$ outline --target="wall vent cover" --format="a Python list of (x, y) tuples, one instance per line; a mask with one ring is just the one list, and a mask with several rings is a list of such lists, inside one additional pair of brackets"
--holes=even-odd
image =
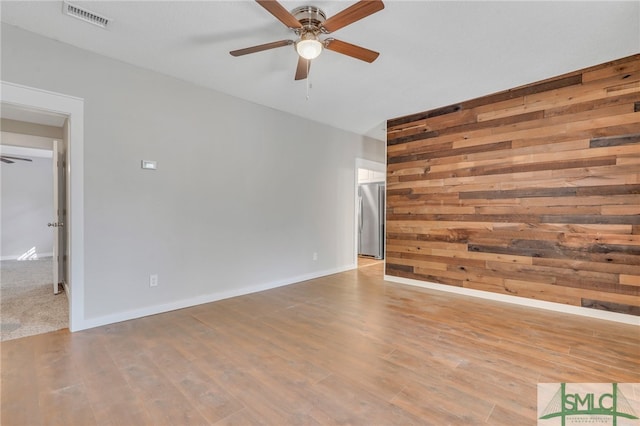
[(109, 18), (100, 15), (90, 11), (82, 7), (69, 3), (65, 1), (63, 4), (63, 13), (76, 18), (103, 28), (106, 28), (110, 20)]

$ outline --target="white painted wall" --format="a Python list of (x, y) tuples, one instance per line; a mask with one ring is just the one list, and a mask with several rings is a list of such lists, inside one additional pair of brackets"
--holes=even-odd
[[(354, 189), (356, 157), (384, 163), (384, 143), (306, 120), (84, 51), (7, 25), (2, 25), (2, 80), (85, 98), (84, 154), (85, 244), (85, 319), (95, 325), (183, 305), (274, 286), (355, 266), (354, 247)], [(141, 159), (158, 161), (158, 171), (146, 171), (139, 168)], [(159, 274), (159, 286), (151, 289), (148, 283), (150, 273)], [(312, 261), (313, 252), (318, 252), (318, 261)]]
[[(1, 220), (0, 229), (1, 239), (0, 256), (3, 260), (24, 257), (30, 258), (48, 256), (52, 255), (52, 233), (46, 224), (52, 220), (53, 203), (52, 158), (31, 157), (33, 162), (17, 161), (12, 164), (0, 163), (1, 187)], [(35, 251), (31, 254), (33, 247)]]

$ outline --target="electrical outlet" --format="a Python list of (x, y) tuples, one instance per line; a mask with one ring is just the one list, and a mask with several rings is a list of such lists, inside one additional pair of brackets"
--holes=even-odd
[(318, 259), (318, 254), (319, 253), (315, 252), (313, 254), (313, 261), (317, 261)]
[(158, 276), (157, 274), (153, 274), (149, 276), (149, 286), (152, 287), (158, 286)]

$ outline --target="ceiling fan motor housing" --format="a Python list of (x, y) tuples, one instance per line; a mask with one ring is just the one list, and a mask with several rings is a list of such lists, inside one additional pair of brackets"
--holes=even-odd
[(313, 6), (301, 6), (292, 10), (291, 14), (299, 21), (303, 28), (296, 30), (298, 35), (311, 32), (317, 35), (321, 30), (320, 29), (321, 24), (325, 22), (326, 18), (324, 11), (317, 7)]

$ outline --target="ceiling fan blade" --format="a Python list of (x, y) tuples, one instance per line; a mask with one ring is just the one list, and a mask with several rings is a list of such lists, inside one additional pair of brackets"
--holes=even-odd
[(366, 62), (371, 63), (379, 56), (379, 53), (359, 46), (338, 40), (331, 38), (326, 40), (325, 41), (325, 48)]
[(307, 78), (311, 62), (311, 61), (306, 59), (299, 56), (295, 77), (295, 80), (302, 80)]
[(0, 160), (1, 161), (5, 163), (12, 164), (16, 162), (7, 159), (3, 157), (1, 157)]
[(302, 24), (288, 11), (278, 2), (274, 0), (255, 0), (259, 4), (279, 20), (286, 26), (293, 29), (298, 28), (302, 28)]
[(291, 40), (283, 40), (264, 44), (250, 47), (242, 49), (232, 51), (229, 53), (233, 56), (240, 56), (253, 53), (285, 46), (291, 45), (295, 42)]
[(330, 33), (351, 24), (372, 14), (384, 9), (384, 5), (382, 1), (378, 0), (361, 0), (328, 19), (321, 25), (321, 29), (326, 33)]
[(32, 159), (20, 157), (11, 156), (7, 155), (3, 155), (0, 157), (7, 159), (17, 160), (26, 161), (32, 162)]

